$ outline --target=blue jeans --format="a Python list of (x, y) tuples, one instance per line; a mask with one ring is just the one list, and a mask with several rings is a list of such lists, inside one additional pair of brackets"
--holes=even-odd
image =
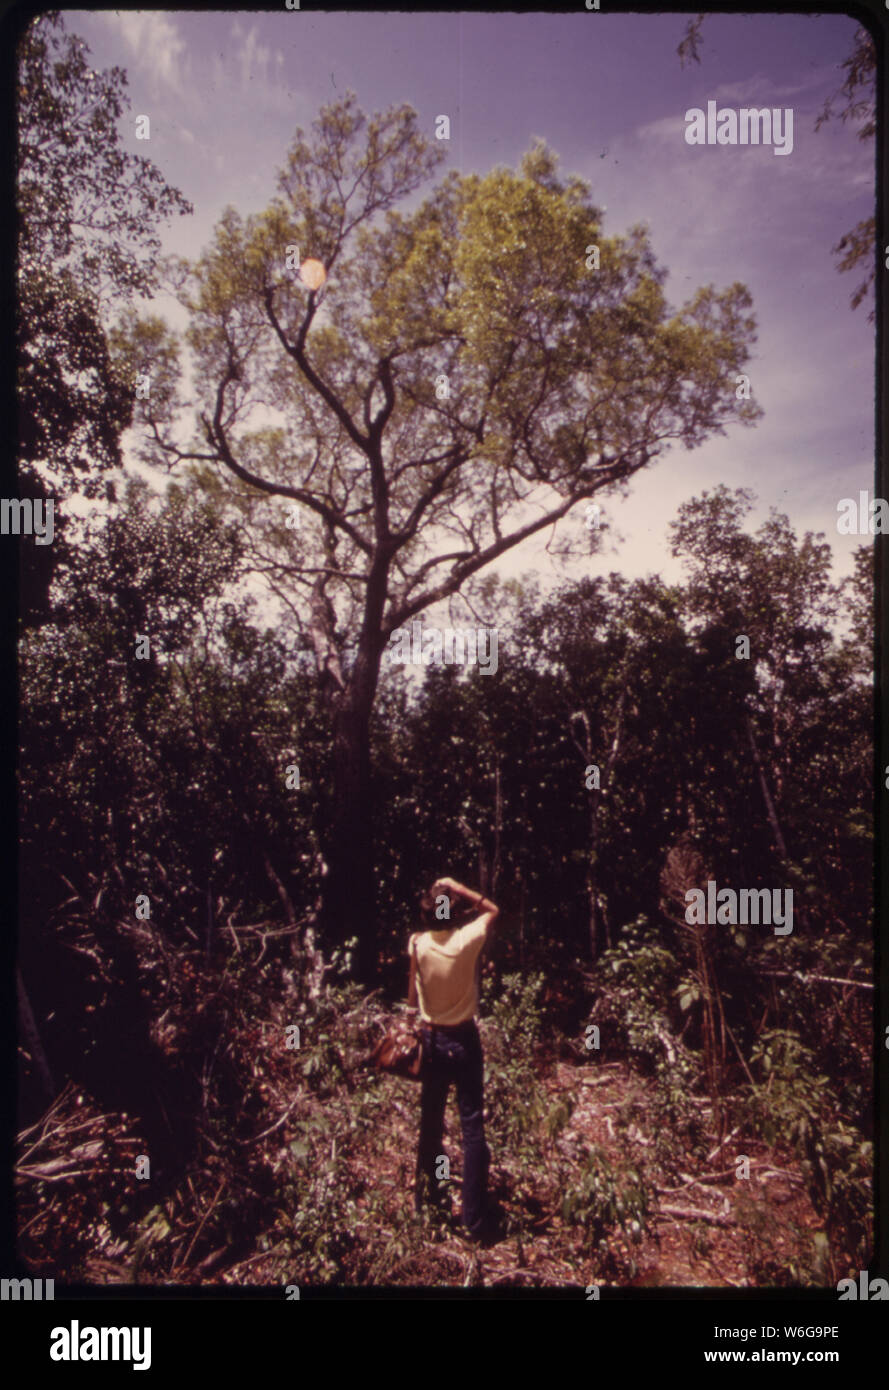
[(455, 1081), (463, 1138), (463, 1185), (462, 1218), (469, 1235), (481, 1235), (485, 1216), (487, 1180), (490, 1157), (484, 1134), (483, 1089), (483, 1057), (478, 1027), (473, 1019), (446, 1028), (423, 1024), (425, 1060), (421, 1099), (421, 1118), (417, 1168), (418, 1195), (423, 1177), (427, 1180), (433, 1200), (440, 1200), (441, 1189), (435, 1174), (436, 1161), (442, 1154), (445, 1107), (451, 1083)]

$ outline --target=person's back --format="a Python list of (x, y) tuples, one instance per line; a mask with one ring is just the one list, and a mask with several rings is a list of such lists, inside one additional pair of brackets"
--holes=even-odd
[(417, 988), (420, 1016), (425, 1022), (441, 1025), (454, 1025), (474, 1018), (478, 1005), (478, 968), (481, 952), (486, 940), (490, 917), (486, 913), (465, 925), (450, 930), (432, 929), (411, 939), (416, 942)]

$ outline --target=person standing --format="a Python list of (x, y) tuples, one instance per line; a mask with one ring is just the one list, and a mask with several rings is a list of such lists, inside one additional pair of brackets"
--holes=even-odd
[[(422, 1026), (425, 1061), (422, 1085), (415, 1205), (419, 1212), (425, 1195), (440, 1210), (447, 1204), (435, 1170), (442, 1153), (445, 1107), (451, 1083), (455, 1083), (463, 1137), (462, 1221), (468, 1237), (481, 1242), (490, 1231), (487, 1207), (487, 1183), (490, 1155), (485, 1139), (483, 1104), (483, 1055), (476, 1017), (478, 1005), (478, 972), (481, 953), (500, 910), (494, 903), (449, 877), (440, 878), (421, 899), (421, 915), (425, 929), (411, 936), (408, 1007), (418, 1007)], [(436, 921), (434, 910), (439, 897), (446, 896), (450, 912), (455, 898), (466, 904), (467, 918), (459, 925)]]

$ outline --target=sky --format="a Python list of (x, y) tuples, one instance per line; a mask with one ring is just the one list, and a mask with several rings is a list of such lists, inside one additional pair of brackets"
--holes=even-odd
[[(163, 251), (197, 257), (227, 203), (245, 216), (267, 207), (296, 126), (308, 131), (321, 106), (352, 89), (367, 114), (407, 100), (431, 138), (437, 114), (451, 118), (447, 168), (483, 174), (499, 163), (514, 167), (537, 135), (560, 156), (561, 171), (588, 179), (609, 236), (645, 221), (658, 262), (670, 270), (664, 292), (677, 308), (701, 285), (744, 282), (751, 291), (759, 334), (748, 370), (753, 396), (766, 413), (752, 430), (737, 426), (690, 452), (676, 445), (632, 480), (626, 499), (606, 498), (601, 513), (611, 528), (606, 549), (570, 566), (569, 574), (681, 577), (680, 563), (669, 554), (667, 526), (682, 502), (720, 483), (752, 488), (759, 500), (748, 524), (755, 528), (773, 506), (786, 513), (798, 532), (824, 532), (833, 549), (836, 578), (850, 571), (852, 551), (867, 538), (837, 534), (837, 503), (874, 486), (875, 327), (868, 321), (869, 299), (853, 312), (848, 302), (862, 272), (838, 273), (831, 249), (843, 234), (875, 211), (875, 148), (838, 119), (813, 129), (824, 100), (838, 89), (857, 26), (848, 16), (709, 15), (704, 24), (700, 65), (681, 66), (676, 50), (689, 16), (681, 14), (346, 13), (281, 12), (65, 12), (66, 28), (88, 41), (93, 68), (126, 68), (133, 107), (122, 123), (126, 148), (151, 159), (194, 206), (194, 216), (175, 219), (163, 233)], [(720, 106), (792, 109), (793, 152), (778, 156), (770, 146), (688, 145), (685, 112), (713, 100)], [(542, 538), (511, 553), (498, 568), (504, 576), (536, 571), (545, 588), (557, 579)], [(151, 142), (135, 140), (135, 116), (150, 115)], [(585, 528), (583, 504), (561, 525)], [(182, 325), (169, 300), (151, 307)]]

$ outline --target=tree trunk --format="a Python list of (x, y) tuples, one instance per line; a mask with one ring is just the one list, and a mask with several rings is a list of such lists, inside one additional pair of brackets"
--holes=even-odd
[(769, 789), (761, 756), (756, 743), (752, 720), (748, 711), (745, 716), (748, 739), (759, 780), (767, 816), (776, 846), (782, 860), (787, 860), (788, 856), (786, 846)]
[[(599, 955), (598, 878), (597, 864), (598, 848), (598, 810), (600, 791), (595, 791), (589, 802), (589, 839), (585, 870), (585, 875), (588, 909), (588, 925), (591, 960), (595, 962)], [(575, 721), (583, 726), (585, 737), (583, 745), (572, 735), (575, 745), (588, 766), (593, 765), (593, 751), (590, 718), (585, 710), (581, 710), (570, 716), (569, 725), (572, 729)]]
[[(372, 787), (370, 748), (370, 722), (377, 687), (384, 640), (382, 625), (393, 548), (390, 540), (379, 539), (368, 573), (366, 601), (356, 656), (350, 672), (345, 677), (338, 647), (335, 612), (324, 590), (325, 577), (319, 577), (313, 595), (310, 624), (321, 686), (334, 701), (332, 815), (322, 842), (328, 871), (322, 880), (320, 921), (325, 949), (355, 939), (352, 973), (365, 984), (374, 984), (377, 974)], [(329, 538), (328, 557), (333, 557), (333, 541)]]
[[(600, 906), (598, 859), (599, 855), (599, 828), (602, 791), (609, 786), (620, 749), (626, 689), (624, 684), (618, 699), (612, 744), (604, 771), (604, 788), (602, 784), (602, 771), (600, 767), (600, 786), (593, 789), (589, 804), (589, 849), (586, 868), (586, 883), (589, 917), (589, 932), (591, 959), (596, 962), (601, 950), (600, 924), (604, 925), (606, 946), (609, 950), (613, 945), (609, 916)], [(576, 721), (583, 725), (585, 737), (583, 745), (572, 735), (575, 745), (586, 760), (587, 766), (596, 766), (590, 719), (585, 709), (571, 715), (570, 726)], [(626, 666), (622, 675), (626, 677)]]
[(324, 852), (329, 870), (322, 887), (322, 924), (326, 943), (342, 945), (352, 937), (358, 940), (353, 955), (355, 976), (365, 984), (375, 983), (377, 973), (372, 788), (370, 749), (370, 718), (379, 670), (379, 656), (360, 652), (335, 715), (333, 761), (333, 812)]

